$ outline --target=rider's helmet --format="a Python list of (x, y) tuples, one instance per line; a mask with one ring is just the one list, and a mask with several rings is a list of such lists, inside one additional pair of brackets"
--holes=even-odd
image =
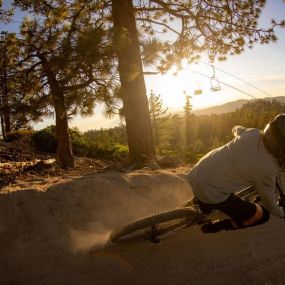
[(278, 115), (267, 124), (263, 132), (264, 144), (267, 150), (279, 160), (283, 163), (285, 162), (285, 113), (283, 113)]

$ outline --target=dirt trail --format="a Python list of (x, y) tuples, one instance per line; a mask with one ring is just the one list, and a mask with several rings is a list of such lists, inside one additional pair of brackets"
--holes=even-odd
[(274, 218), (266, 225), (244, 230), (220, 233), (213, 235), (203, 235), (198, 227), (183, 230), (165, 240), (162, 244), (143, 243), (120, 246), (102, 247), (111, 229), (139, 217), (175, 207), (191, 197), (191, 190), (185, 179), (185, 168), (180, 170), (148, 172), (138, 171), (126, 174), (113, 172), (95, 175), (61, 183), (46, 189), (30, 188), (28, 184), (20, 190), (6, 189), (0, 193), (0, 247), (1, 251), (0, 268), (0, 284), (83, 284), (156, 284), (160, 282), (164, 284), (236, 284), (285, 284), (285, 245), (284, 241), (285, 231), (284, 221)]

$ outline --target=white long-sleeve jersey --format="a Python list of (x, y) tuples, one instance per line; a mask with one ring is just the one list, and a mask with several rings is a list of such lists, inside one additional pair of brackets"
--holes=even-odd
[(237, 125), (233, 130), (235, 137), (232, 141), (221, 147), (212, 151), (203, 157), (191, 170), (188, 174), (187, 178), (192, 187), (195, 196), (200, 200), (205, 203), (211, 204), (220, 203), (226, 200), (230, 194), (238, 191), (250, 186), (254, 185), (259, 194), (265, 208), (274, 215), (280, 217), (284, 217), (284, 212), (282, 208), (277, 205), (276, 188), (276, 179), (279, 174), (279, 167), (278, 162), (265, 148), (260, 130), (256, 129), (248, 129)]

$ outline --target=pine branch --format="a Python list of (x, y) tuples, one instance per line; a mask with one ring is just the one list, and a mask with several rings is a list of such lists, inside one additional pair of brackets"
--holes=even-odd
[(164, 23), (163, 23), (153, 20), (145, 18), (139, 18), (139, 17), (135, 19), (138, 21), (142, 21), (151, 23), (162, 26), (166, 27), (168, 29), (174, 33), (178, 35), (180, 35), (180, 33), (174, 29), (172, 28), (168, 25)]

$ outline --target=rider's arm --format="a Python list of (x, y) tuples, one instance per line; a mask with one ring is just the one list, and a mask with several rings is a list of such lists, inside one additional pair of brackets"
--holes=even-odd
[(269, 212), (278, 217), (283, 218), (284, 216), (284, 212), (282, 207), (278, 206), (278, 201), (275, 189), (275, 178), (270, 184), (264, 183), (257, 184), (256, 187), (264, 206)]

